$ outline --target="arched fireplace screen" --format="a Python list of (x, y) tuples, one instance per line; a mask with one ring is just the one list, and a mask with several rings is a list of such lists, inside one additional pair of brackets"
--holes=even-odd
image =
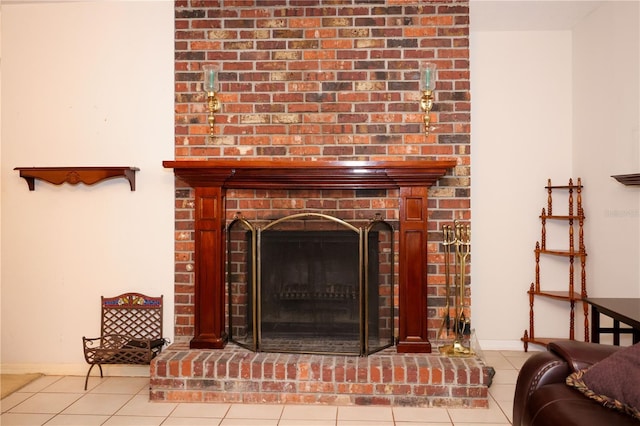
[(293, 353), (366, 355), (394, 345), (394, 270), (393, 227), (380, 219), (372, 220), (366, 227), (358, 228), (336, 217), (317, 213), (301, 213), (282, 218), (258, 229), (243, 218), (237, 218), (227, 227), (227, 281), (229, 310), (228, 333), (232, 341), (254, 351)]

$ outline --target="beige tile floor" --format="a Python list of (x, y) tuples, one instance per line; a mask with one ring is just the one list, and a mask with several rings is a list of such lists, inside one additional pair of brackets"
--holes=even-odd
[(143, 426), (147, 425), (180, 426), (204, 425), (233, 426), (435, 426), (455, 425), (473, 426), (510, 425), (514, 388), (518, 371), (522, 364), (531, 353), (512, 351), (484, 351), (487, 364), (497, 369), (494, 381), (490, 389), (490, 405), (488, 409), (467, 409), (355, 406), (276, 405), (264, 404), (176, 403), (150, 402), (148, 398), (149, 379), (137, 377), (110, 377), (90, 379), (88, 391), (84, 391), (84, 377), (74, 376), (44, 376), (0, 401), (1, 411), (0, 426), (25, 425), (76, 425), (80, 426), (103, 425), (113, 426), (122, 425)]

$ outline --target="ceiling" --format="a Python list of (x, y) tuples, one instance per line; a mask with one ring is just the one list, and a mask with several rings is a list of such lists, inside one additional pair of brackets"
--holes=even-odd
[[(470, 31), (512, 31), (555, 30), (570, 30), (578, 22), (606, 1), (618, 1), (616, 0), (470, 0)], [(0, 0), (0, 4), (49, 3), (82, 2), (86, 0)], [(640, 0), (617, 0), (621, 1), (640, 1)], [(96, 0), (106, 2), (115, 0)]]
[(581, 20), (604, 3), (611, 0), (588, 0), (582, 1), (566, 0), (470, 0), (470, 31), (536, 31), (559, 30), (570, 30)]

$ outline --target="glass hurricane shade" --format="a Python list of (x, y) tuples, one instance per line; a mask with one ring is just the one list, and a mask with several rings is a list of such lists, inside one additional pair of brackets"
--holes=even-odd
[(420, 91), (432, 91), (435, 89), (436, 77), (436, 67), (434, 63), (428, 62), (422, 62), (420, 65)]
[(219, 69), (219, 65), (215, 64), (208, 64), (202, 66), (202, 68), (204, 73), (203, 90), (207, 92), (219, 92), (219, 82), (218, 77)]

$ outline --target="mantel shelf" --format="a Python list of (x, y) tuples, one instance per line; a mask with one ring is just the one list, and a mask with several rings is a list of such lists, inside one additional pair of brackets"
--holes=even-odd
[(20, 171), (20, 176), (26, 180), (30, 191), (35, 190), (35, 181), (36, 179), (45, 181), (55, 185), (60, 185), (66, 182), (72, 185), (83, 183), (87, 185), (92, 185), (107, 179), (116, 178), (123, 178), (129, 181), (131, 191), (135, 191), (135, 172), (140, 170), (135, 167), (98, 167), (16, 167), (14, 170)]
[(618, 181), (618, 182), (628, 186), (633, 185), (640, 185), (640, 173), (635, 173), (633, 174), (613, 175), (612, 177)]
[(301, 189), (321, 188), (326, 189), (352, 189), (391, 188), (421, 186), (430, 186), (445, 174), (446, 170), (456, 166), (456, 160), (391, 161), (299, 161), (243, 160), (163, 161), (164, 168), (173, 168), (176, 175), (192, 186), (214, 186), (219, 185), (226, 188), (262, 189), (266, 188)]

